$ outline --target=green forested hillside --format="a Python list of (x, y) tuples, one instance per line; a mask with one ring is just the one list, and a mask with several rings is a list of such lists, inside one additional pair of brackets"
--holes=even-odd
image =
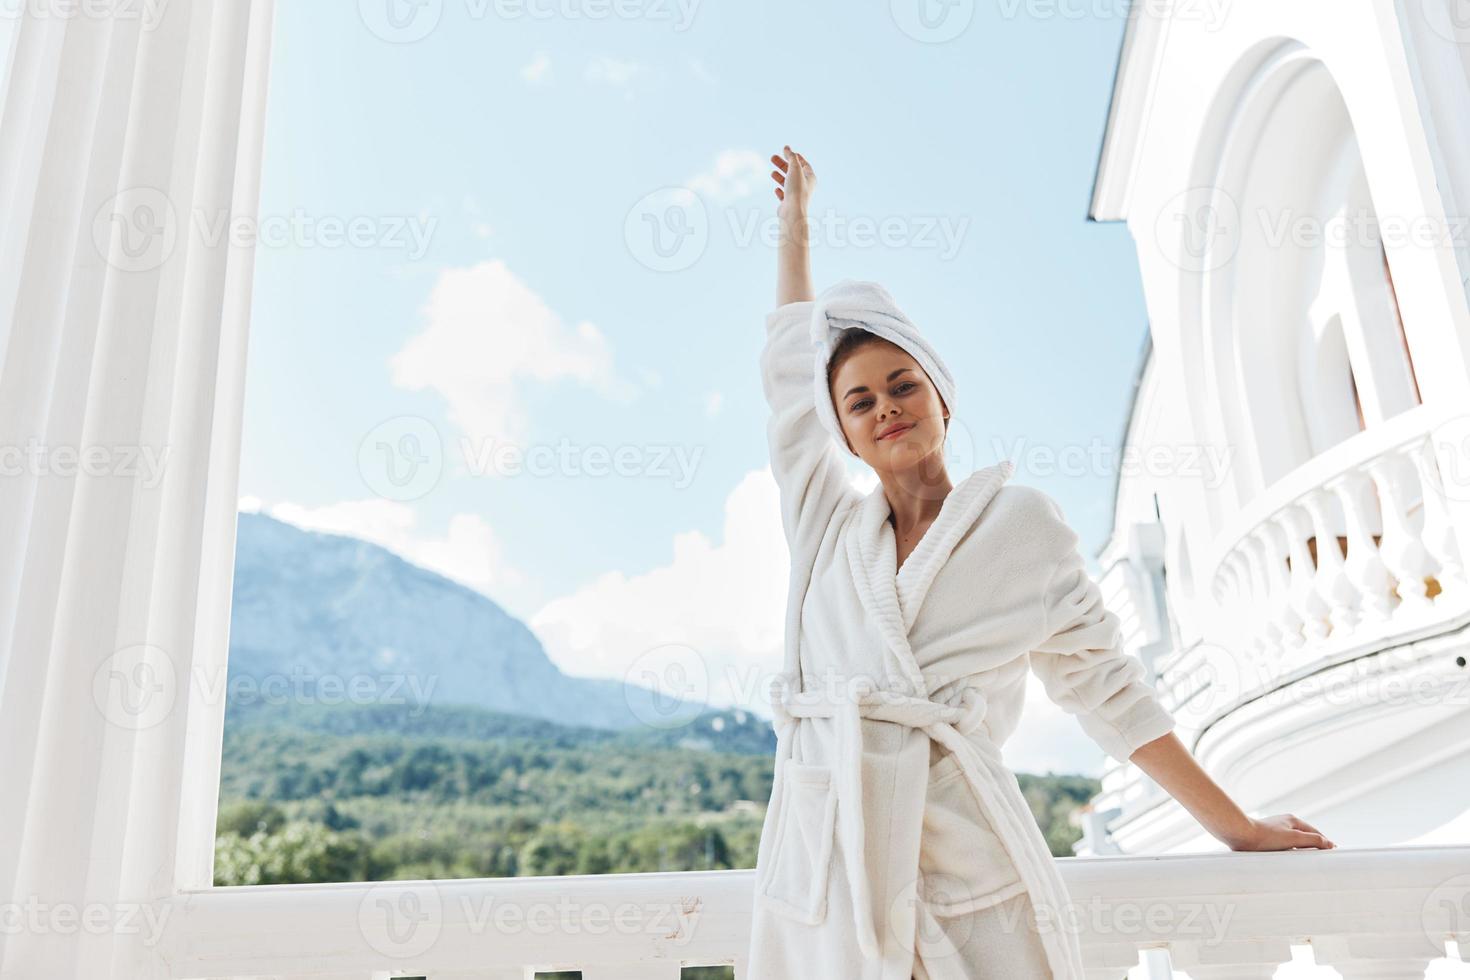
[[(773, 741), (768, 724), (745, 713), (711, 716), (677, 730), (644, 729), (619, 733), (577, 728), (472, 708), (352, 706), (232, 711), (226, 726), (214, 881), (221, 885), (296, 882), (601, 873), (753, 867), (763, 812), (771, 788)], [(1069, 854), (1078, 833), (1067, 822), (1072, 811), (1098, 789), (1095, 781), (1081, 777), (1021, 775), (1021, 784), (1055, 855)]]

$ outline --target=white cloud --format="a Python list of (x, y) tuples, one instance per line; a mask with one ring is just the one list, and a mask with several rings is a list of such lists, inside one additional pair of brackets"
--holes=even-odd
[(769, 162), (766, 157), (752, 150), (724, 150), (718, 154), (711, 169), (697, 174), (687, 179), (685, 185), (715, 203), (722, 204), (749, 196), (769, 178)]
[(424, 326), (388, 361), (394, 385), (409, 390), (435, 390), (446, 400), (449, 420), (474, 441), (524, 442), (527, 421), (518, 396), (517, 382), (546, 383), (566, 379), (620, 399), (630, 397), (632, 386), (615, 376), (608, 342), (595, 325), (584, 320), (571, 329), (499, 259), (472, 267), (443, 270), (422, 312)]
[(723, 401), (723, 394), (719, 391), (711, 391), (707, 393), (705, 400), (705, 409), (707, 415), (712, 416), (718, 414), (722, 407)]
[(520, 72), (522, 79), (532, 84), (542, 83), (549, 80), (551, 69), (551, 60), (545, 52), (537, 52), (533, 60), (522, 68)]
[(670, 563), (639, 574), (611, 571), (571, 594), (549, 602), (532, 616), (528, 624), (541, 640), (550, 657), (565, 673), (582, 676), (629, 677), (657, 647), (678, 643), (696, 652), (708, 685), (708, 702), (717, 705), (742, 705), (768, 716), (765, 681), (782, 667), (782, 629), (789, 565), (779, 514), (778, 490), (768, 468), (749, 473), (726, 497), (721, 541), (715, 543), (696, 530), (675, 535)]
[(412, 563), (435, 572), (492, 598), (501, 591), (524, 583), (524, 576), (507, 562), (495, 530), (477, 514), (458, 514), (451, 518), (443, 537), (423, 536), (418, 529), (415, 511), (404, 503), (377, 498), (343, 502), (312, 508), (288, 502), (267, 506), (258, 498), (248, 497), (240, 500), (240, 509), (261, 512), (304, 529), (351, 536), (380, 545)]

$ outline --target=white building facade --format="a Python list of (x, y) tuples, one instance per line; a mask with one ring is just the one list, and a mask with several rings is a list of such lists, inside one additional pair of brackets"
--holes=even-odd
[[(1179, 733), (1212, 776), (1255, 815), (1294, 811), (1346, 847), (1470, 842), (1470, 606), (1463, 560), (1470, 546), (1470, 21), (1452, 0), (1345, 3), (1286, 1), (1135, 6), (1122, 53), (1090, 212), (1093, 220), (1126, 221), (1137, 249), (1151, 331), (1124, 437), (1111, 538), (1100, 553), (1103, 589), (1180, 723)], [(1162, 853), (1210, 850), (1220, 846), (1134, 766), (1107, 772), (1078, 853)]]

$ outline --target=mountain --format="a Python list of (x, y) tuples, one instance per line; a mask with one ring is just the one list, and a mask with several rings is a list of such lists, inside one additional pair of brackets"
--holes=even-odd
[(380, 546), (350, 537), (303, 530), (260, 513), (239, 514), (230, 645), (230, 713), (280, 717), (282, 706), (389, 705), (388, 711), (357, 713), (395, 727), (416, 714), (392, 706), (458, 705), (612, 731), (641, 728), (665, 733), (664, 741), (729, 733), (743, 738), (751, 724), (768, 732), (770, 725), (744, 711), (709, 712), (703, 705), (675, 701), (660, 693), (613, 679), (576, 678), (561, 673), (525, 624), (481, 594), (406, 561)]
[(257, 703), (230, 706), (226, 729), (237, 736), (256, 731), (308, 733), (346, 739), (362, 736), (382, 736), (404, 741), (484, 742), (517, 742), (551, 752), (562, 750), (688, 749), (732, 755), (772, 756), (777, 745), (770, 723), (746, 711), (706, 712), (685, 725), (669, 728), (638, 726), (615, 730), (547, 720), (460, 704), (418, 705), (349, 704), (332, 705)]

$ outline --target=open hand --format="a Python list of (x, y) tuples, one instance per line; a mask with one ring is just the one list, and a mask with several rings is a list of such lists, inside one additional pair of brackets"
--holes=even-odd
[(1258, 819), (1252, 818), (1250, 829), (1244, 837), (1228, 842), (1232, 851), (1266, 851), (1304, 848), (1311, 849), (1331, 849), (1337, 846), (1314, 827), (1296, 816), (1288, 813), (1275, 815)]
[(781, 204), (777, 207), (779, 213), (794, 209), (795, 213), (805, 215), (810, 197), (815, 188), (816, 176), (813, 169), (803, 156), (785, 145), (782, 154), (771, 155), (771, 161), (777, 168), (771, 175), (777, 185), (773, 190)]

